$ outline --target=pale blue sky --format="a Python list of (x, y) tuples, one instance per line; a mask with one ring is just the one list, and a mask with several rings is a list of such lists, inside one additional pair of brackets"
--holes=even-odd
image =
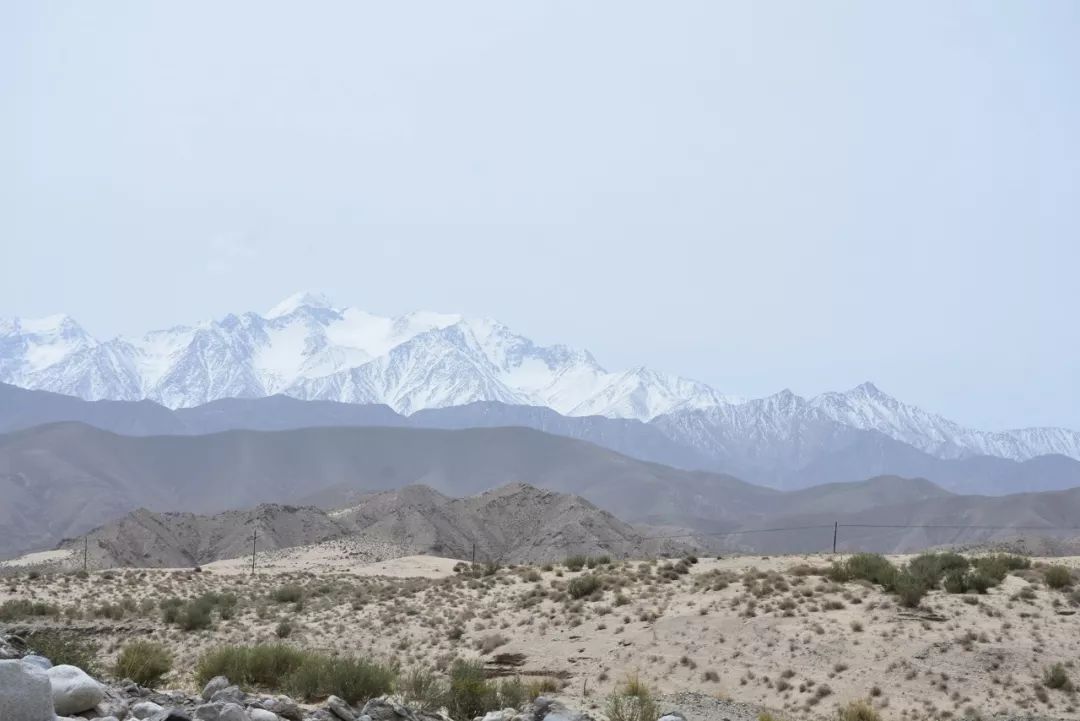
[(262, 310), (296, 289), (319, 288), (345, 303), (388, 314), (423, 308), (497, 317), (536, 340), (587, 346), (610, 368), (646, 364), (704, 380), (727, 392), (759, 396), (787, 387), (808, 394), (873, 380), (886, 391), (966, 423), (992, 428), (1040, 424), (1080, 425), (1080, 3), (1074, 2), (413, 2), (16, 2), (0, 5), (0, 234), (4, 269), (0, 315), (74, 314), (94, 334), (108, 336), (250, 309)]

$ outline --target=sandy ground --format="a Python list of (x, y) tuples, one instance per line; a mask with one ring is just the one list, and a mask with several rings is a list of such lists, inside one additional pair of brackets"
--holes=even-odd
[[(458, 560), (427, 556), (406, 556), (377, 562), (359, 563), (354, 559), (343, 558), (328, 543), (274, 552), (270, 554), (256, 554), (256, 574), (278, 574), (308, 571), (321, 572), (332, 571), (345, 572), (358, 576), (383, 576), (393, 578), (439, 578), (453, 575), (453, 569)], [(206, 571), (224, 574), (251, 574), (251, 557), (212, 562), (202, 568)]]
[(0, 561), (0, 568), (23, 568), (45, 566), (53, 564), (59, 564), (72, 561), (74, 555), (72, 551), (68, 550), (49, 550), (30, 553), (20, 557), (4, 561)]
[[(283, 620), (293, 628), (287, 642), (328, 651), (398, 659), (403, 665), (445, 667), (454, 656), (481, 657), (494, 663), (500, 654), (520, 654), (521, 666), (491, 666), (506, 673), (560, 677), (564, 694), (576, 703), (603, 705), (604, 696), (622, 679), (637, 674), (662, 694), (696, 694), (696, 700), (722, 699), (775, 709), (788, 719), (835, 717), (836, 707), (854, 699), (869, 699), (887, 719), (990, 718), (1010, 713), (1080, 720), (1080, 701), (1075, 692), (1044, 688), (1041, 681), (1045, 667), (1060, 661), (1080, 686), (1080, 627), (1071, 589), (1053, 590), (1044, 585), (1039, 567), (1011, 576), (984, 595), (929, 592), (918, 610), (899, 606), (895, 597), (865, 583), (836, 584), (819, 575), (805, 575), (805, 567), (824, 568), (834, 559), (827, 556), (736, 557), (700, 560), (685, 575), (663, 578), (663, 562), (620, 562), (591, 572), (519, 566), (473, 576), (454, 572), (455, 560), (412, 556), (368, 564), (352, 563), (316, 546), (269, 558), (253, 577), (244, 558), (211, 564), (198, 573), (187, 570), (121, 570), (93, 573), (86, 579), (70, 574), (21, 575), (4, 580), (0, 600), (27, 599), (58, 604), (63, 617), (20, 622), (58, 626), (96, 638), (106, 663), (134, 631), (165, 642), (177, 650), (178, 667), (169, 681), (175, 686), (192, 687), (191, 670), (200, 653), (218, 644), (278, 641), (275, 630)], [(235, 617), (216, 621), (213, 629), (187, 632), (164, 623), (155, 605), (169, 596), (191, 598), (208, 591), (236, 594), (239, 600)], [(590, 573), (603, 578), (604, 590), (578, 600), (566, 596), (568, 581)], [(303, 605), (274, 602), (272, 592), (290, 583), (304, 588)], [(126, 604), (123, 618), (109, 619), (100, 609), (105, 604)], [(1045, 559), (1049, 563), (1080, 568), (1080, 557)], [(726, 713), (701, 711), (701, 718), (720, 718)]]

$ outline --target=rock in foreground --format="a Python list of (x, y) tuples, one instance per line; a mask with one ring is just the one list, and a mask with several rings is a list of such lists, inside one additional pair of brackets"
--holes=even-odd
[(0, 718), (4, 721), (53, 721), (55, 716), (49, 678), (43, 670), (32, 664), (26, 664), (19, 660), (0, 660)]

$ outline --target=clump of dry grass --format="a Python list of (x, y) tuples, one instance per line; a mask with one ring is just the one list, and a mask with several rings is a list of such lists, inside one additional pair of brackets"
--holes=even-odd
[(612, 692), (607, 701), (606, 708), (606, 713), (610, 721), (656, 721), (659, 717), (659, 708), (653, 690), (637, 676), (633, 675), (629, 677)]

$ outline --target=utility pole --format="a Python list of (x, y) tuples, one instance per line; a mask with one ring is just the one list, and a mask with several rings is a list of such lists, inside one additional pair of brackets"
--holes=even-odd
[(838, 527), (838, 521), (834, 521), (834, 530), (832, 548), (832, 552), (835, 556), (836, 552), (837, 541)]
[(84, 536), (84, 566), (83, 570), (85, 574), (88, 572), (88, 537)]
[(472, 544), (471, 563), (475, 565), (476, 559), (476, 544), (474, 540)]
[(253, 530), (252, 552), (251, 573), (255, 575), (256, 552), (257, 528)]

